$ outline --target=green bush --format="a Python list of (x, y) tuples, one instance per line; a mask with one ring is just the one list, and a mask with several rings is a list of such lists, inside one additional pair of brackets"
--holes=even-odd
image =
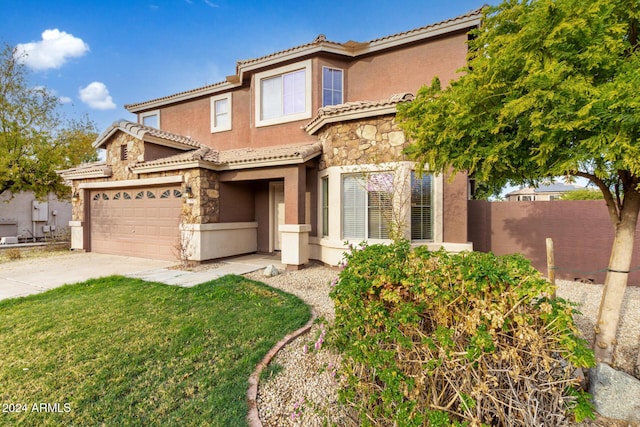
[(551, 426), (562, 424), (570, 412), (578, 419), (593, 415), (588, 395), (581, 390), (576, 375), (576, 368), (594, 366), (594, 356), (580, 337), (572, 319), (573, 307), (564, 300), (550, 297), (553, 287), (521, 256), (496, 256), (479, 252), (452, 254), (442, 251), (430, 252), (422, 248), (411, 250), (408, 242), (399, 242), (389, 246), (377, 245), (355, 248), (345, 255), (342, 270), (331, 294), (336, 306), (336, 319), (332, 334), (344, 357), (342, 369), (346, 384), (340, 393), (341, 399), (359, 411), (361, 425), (436, 426), (469, 425)]

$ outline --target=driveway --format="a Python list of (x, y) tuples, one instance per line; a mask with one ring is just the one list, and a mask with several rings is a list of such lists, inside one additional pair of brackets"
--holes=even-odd
[(174, 285), (192, 286), (229, 274), (243, 274), (263, 268), (273, 262), (279, 269), (284, 267), (273, 258), (256, 255), (246, 255), (215, 264), (216, 268), (195, 272), (171, 269), (178, 262), (155, 260), (122, 256), (92, 253), (73, 252), (68, 254), (21, 260), (0, 264), (0, 300), (43, 292), (65, 284), (70, 284), (112, 275), (121, 275)]

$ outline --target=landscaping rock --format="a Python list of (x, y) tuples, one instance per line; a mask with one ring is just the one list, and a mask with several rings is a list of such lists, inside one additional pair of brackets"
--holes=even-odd
[(627, 373), (615, 370), (608, 365), (600, 362), (596, 367), (590, 370), (590, 392), (593, 397), (594, 404), (597, 412), (606, 417), (616, 419), (632, 422), (640, 422), (640, 381)]
[(271, 277), (279, 275), (280, 273), (276, 266), (272, 264), (269, 264), (265, 269), (263, 273), (265, 277)]

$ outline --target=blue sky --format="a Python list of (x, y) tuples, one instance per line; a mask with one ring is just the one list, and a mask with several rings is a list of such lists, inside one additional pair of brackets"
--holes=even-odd
[(254, 58), (313, 41), (321, 33), (334, 42), (365, 41), (419, 27), (458, 16), (494, 1), (480, 0), (410, 0), (384, 1), (376, 0), (276, 1), (190, 0), (107, 1), (85, 0), (78, 1), (62, 0), (0, 0), (0, 43), (18, 47), (28, 54), (25, 64), (29, 67), (31, 85), (45, 86), (59, 96), (64, 105), (61, 111), (70, 119), (86, 112), (102, 131), (113, 122), (120, 119), (135, 120), (134, 116), (124, 109), (125, 104), (141, 102), (222, 81), (228, 75), (234, 74), (237, 60)]

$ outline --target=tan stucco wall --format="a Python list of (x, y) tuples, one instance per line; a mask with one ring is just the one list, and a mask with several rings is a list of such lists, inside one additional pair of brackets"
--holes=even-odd
[[(344, 102), (387, 99), (393, 94), (405, 92), (416, 93), (420, 87), (431, 82), (434, 76), (439, 76), (444, 86), (458, 76), (457, 70), (465, 65), (467, 49), (465, 31), (432, 39), (427, 42), (396, 49), (392, 49), (353, 59), (345, 58), (332, 58), (326, 54), (311, 59), (312, 91), (311, 115), (315, 116), (322, 103), (322, 66), (344, 69)], [(310, 118), (272, 126), (256, 127), (254, 104), (256, 100), (254, 76), (247, 72), (243, 86), (232, 90), (232, 130), (211, 134), (210, 95), (160, 108), (160, 123), (163, 130), (187, 136), (201, 143), (220, 150), (249, 147), (263, 147), (288, 144), (312, 142), (316, 139), (301, 128), (311, 120)]]
[(444, 86), (458, 77), (457, 70), (461, 68), (466, 64), (467, 45), (467, 34), (462, 32), (457, 34), (441, 37), (424, 44), (409, 46), (402, 49), (388, 51), (383, 54), (367, 57), (352, 63), (347, 72), (349, 94), (349, 100), (378, 100), (387, 98), (395, 93), (408, 92), (415, 94), (420, 87), (431, 82), (434, 76), (438, 76)]

